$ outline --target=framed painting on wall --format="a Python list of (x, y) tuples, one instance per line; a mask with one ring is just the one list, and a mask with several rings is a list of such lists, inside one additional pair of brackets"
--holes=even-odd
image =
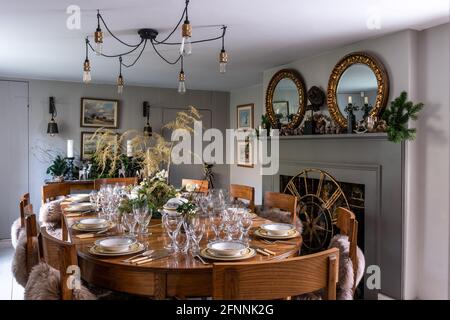
[(243, 141), (237, 141), (237, 166), (243, 167), (252, 168), (254, 167), (253, 156), (253, 151), (252, 144), (249, 137), (248, 137)]
[[(96, 150), (97, 146), (97, 143), (98, 139), (94, 136), (95, 132), (81, 132), (81, 145), (80, 149), (81, 159), (82, 161), (86, 161), (91, 160), (92, 156)], [(117, 134), (115, 136), (117, 140), (119, 137), (119, 133), (115, 133)]]
[(95, 99), (93, 98), (81, 98), (81, 127), (103, 128), (118, 128), (118, 100)]
[(247, 104), (243, 105), (238, 105), (237, 108), (237, 128), (240, 129), (250, 129), (254, 128), (254, 104)]

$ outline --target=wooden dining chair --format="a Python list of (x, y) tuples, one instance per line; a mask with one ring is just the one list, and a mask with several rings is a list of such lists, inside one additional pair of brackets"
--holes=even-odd
[(241, 199), (249, 201), (248, 206), (249, 209), (254, 210), (255, 206), (255, 191), (254, 187), (247, 186), (245, 185), (231, 184), (230, 187), (230, 197), (234, 198), (233, 199), (233, 200), (237, 200)]
[(196, 185), (199, 187), (194, 191), (201, 193), (207, 193), (209, 189), (209, 184), (207, 180), (203, 180), (187, 179), (182, 179), (182, 187), (184, 187), (187, 185)]
[(264, 207), (271, 208), (277, 208), (284, 211), (290, 212), (292, 216), (292, 222), (296, 221), (297, 203), (297, 199), (295, 196), (287, 194), (267, 191), (264, 196)]
[[(338, 207), (335, 212), (337, 220), (336, 225), (339, 229), (339, 234), (347, 236), (350, 245), (349, 252), (349, 257), (352, 262), (353, 266), (354, 279), (356, 279), (358, 265), (357, 248), (358, 223), (355, 217), (354, 213), (347, 209), (342, 207)], [(356, 281), (354, 281), (353, 292), (356, 288)]]
[(42, 204), (44, 204), (47, 202), (57, 199), (57, 198), (62, 196), (66, 196), (70, 194), (70, 187), (68, 183), (53, 183), (42, 186)]
[[(73, 287), (69, 287), (69, 282), (68, 281), (71, 275), (68, 268), (71, 266), (78, 266), (76, 249), (75, 245), (69, 242), (59, 240), (48, 233), (46, 228), (42, 226), (39, 236), (39, 242), (41, 262), (35, 274), (33, 275), (34, 269), (30, 277), (31, 285), (26, 287), (27, 294), (33, 296), (35, 291), (41, 286), (47, 285), (51, 286), (50, 282), (55, 279), (48, 276), (44, 279), (42, 279), (42, 273), (38, 273), (41, 269), (51, 273), (59, 272), (60, 299), (65, 300), (73, 300)], [(34, 283), (41, 281), (47, 282), (44, 284), (36, 284)], [(54, 270), (48, 268), (53, 268)]]
[(98, 190), (100, 189), (102, 185), (106, 185), (110, 184), (112, 185), (119, 184), (123, 184), (127, 186), (130, 185), (135, 185), (139, 182), (137, 177), (128, 177), (126, 178), (108, 178), (96, 179), (94, 182), (94, 189)]
[[(30, 273), (33, 266), (37, 263), (38, 255), (38, 248), (36, 248), (37, 244), (36, 240), (38, 236), (36, 216), (34, 213), (30, 213), (25, 217), (26, 223), (26, 228), (25, 226), (26, 232), (26, 269), (28, 274)], [(26, 207), (31, 206), (30, 204)], [(31, 210), (32, 212), (32, 207)]]
[(316, 291), (321, 289), (325, 289), (325, 293), (324, 297), (330, 300), (336, 300), (336, 285), (338, 274), (338, 264), (339, 256), (338, 249), (335, 248), (313, 254), (299, 257), (276, 261), (252, 262), (214, 263), (213, 268), (213, 299), (224, 300), (258, 300), (281, 299), (302, 294)]

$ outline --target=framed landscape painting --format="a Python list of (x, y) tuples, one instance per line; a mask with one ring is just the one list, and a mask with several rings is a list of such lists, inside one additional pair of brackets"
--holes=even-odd
[(254, 104), (247, 104), (245, 105), (238, 105), (237, 108), (237, 125), (238, 129), (251, 129), (254, 127), (253, 118)]
[[(80, 146), (81, 160), (83, 161), (87, 161), (91, 160), (92, 156), (96, 150), (97, 144), (97, 140), (99, 139), (93, 138), (95, 132), (81, 132), (81, 148)], [(119, 134), (117, 132), (115, 136), (117, 140), (119, 138)]]
[(103, 128), (118, 128), (118, 100), (92, 99), (94, 98), (81, 98), (81, 127)]

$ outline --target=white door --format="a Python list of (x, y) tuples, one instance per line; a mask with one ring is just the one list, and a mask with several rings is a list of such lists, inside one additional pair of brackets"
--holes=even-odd
[(0, 80), (0, 239), (10, 238), (10, 228), (13, 221), (19, 217), (19, 200), (21, 196), (28, 191), (28, 87), (28, 82), (6, 81)]

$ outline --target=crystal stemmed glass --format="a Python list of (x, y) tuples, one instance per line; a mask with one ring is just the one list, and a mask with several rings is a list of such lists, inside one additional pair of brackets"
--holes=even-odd
[(134, 212), (126, 212), (124, 213), (123, 214), (124, 223), (127, 227), (129, 236), (134, 237), (134, 231), (137, 224), (137, 220), (135, 215)]
[(148, 235), (150, 234), (147, 229), (152, 217), (152, 213), (153, 213), (152, 209), (148, 207), (148, 202), (146, 201), (142, 201), (144, 202), (137, 203), (133, 205), (133, 211), (137, 219), (139, 226), (139, 234), (142, 235)]
[(213, 241), (215, 241), (219, 239), (220, 229), (222, 222), (222, 216), (217, 212), (211, 212), (209, 216), (209, 220), (212, 231), (213, 230), (215, 237)]
[(202, 220), (198, 217), (196, 217), (191, 219), (191, 223), (188, 226), (188, 231), (193, 243), (193, 254), (197, 254), (199, 252), (200, 248), (199, 244), (205, 232), (205, 225)]
[(164, 214), (162, 218), (163, 224), (165, 228), (168, 235), (172, 241), (170, 245), (165, 248), (175, 251), (177, 250), (177, 248), (175, 244), (175, 236), (176, 232), (178, 232), (183, 222), (183, 221), (182, 217), (178, 215)]
[(249, 231), (252, 225), (253, 221), (252, 216), (247, 212), (243, 214), (240, 220), (239, 224), (242, 231), (241, 238), (241, 240), (247, 244), (249, 243)]
[(175, 231), (174, 236), (174, 242), (176, 250), (176, 252), (183, 253), (181, 254), (186, 254), (189, 248), (189, 234), (186, 225), (187, 224), (181, 223), (179, 228)]

